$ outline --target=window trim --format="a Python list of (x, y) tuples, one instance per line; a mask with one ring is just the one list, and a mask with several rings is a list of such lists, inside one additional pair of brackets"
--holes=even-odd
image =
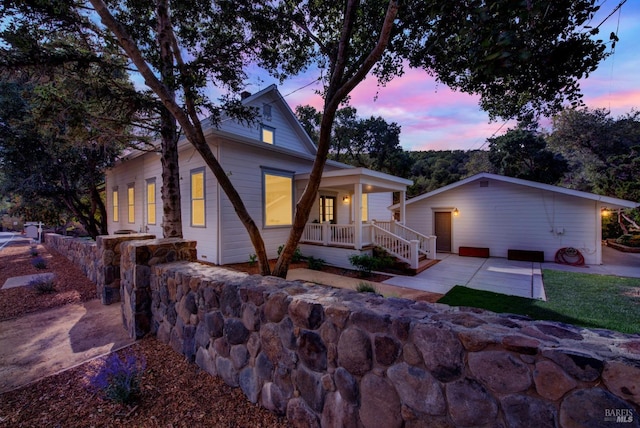
[(135, 224), (135, 182), (127, 184), (127, 219), (129, 224)]
[[(295, 173), (292, 171), (283, 170), (274, 168), (261, 167), (262, 177), (262, 209), (263, 229), (289, 228), (293, 225), (294, 215), (295, 193), (295, 184), (294, 177)], [(266, 188), (266, 179), (267, 175), (287, 178), (291, 180), (291, 220), (289, 224), (267, 225)]]
[[(157, 193), (156, 178), (154, 177), (146, 180), (146, 221), (148, 225), (157, 225)], [(149, 198), (150, 194), (149, 187), (152, 183), (153, 187), (153, 204), (150, 203)], [(149, 216), (150, 212), (150, 208), (151, 204), (153, 206), (153, 215), (154, 219), (151, 223)]]
[[(207, 219), (206, 212), (206, 170), (204, 167), (201, 167), (190, 170), (190, 179), (189, 183), (190, 195), (190, 226), (196, 228), (206, 228)], [(193, 190), (193, 177), (198, 174), (202, 174), (202, 198), (194, 199)], [(203, 202), (202, 210), (203, 220), (203, 224), (194, 224), (194, 200), (202, 200)]]
[(119, 218), (119, 190), (117, 186), (112, 188), (112, 222), (116, 223), (120, 221)]
[(272, 120), (272, 105), (269, 103), (263, 103), (262, 116), (265, 120), (270, 121)]
[[(260, 132), (260, 141), (263, 143), (271, 145), (275, 145), (276, 139), (276, 129), (273, 127), (262, 124), (261, 123)], [(265, 130), (271, 132), (272, 140), (271, 144), (270, 142), (265, 141), (264, 134)]]
[(325, 218), (327, 213), (325, 212), (325, 208), (323, 201), (330, 199), (333, 201), (332, 208), (331, 217), (334, 217), (329, 221), (333, 224), (336, 224), (337, 220), (337, 213), (338, 211), (337, 206), (338, 200), (337, 195), (325, 194), (324, 193), (319, 195), (319, 223), (323, 223), (327, 221)]

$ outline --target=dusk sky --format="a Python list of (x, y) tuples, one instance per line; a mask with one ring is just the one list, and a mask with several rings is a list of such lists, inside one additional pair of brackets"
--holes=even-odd
[[(408, 70), (403, 77), (395, 79), (385, 87), (379, 89), (374, 78), (368, 78), (352, 93), (351, 106), (356, 108), (360, 117), (381, 116), (388, 122), (397, 122), (401, 127), (400, 145), (406, 150), (442, 150), (459, 149), (466, 150), (482, 148), (487, 138), (501, 135), (510, 127), (516, 126), (514, 121), (506, 124), (502, 121), (489, 123), (488, 115), (478, 107), (478, 97), (452, 91), (421, 70)], [(599, 65), (598, 69), (586, 79), (580, 81), (586, 107), (610, 109), (612, 116), (617, 117), (640, 107), (640, 1), (628, 0), (624, 5), (601, 25), (598, 37), (608, 41), (610, 32), (617, 32), (620, 41), (616, 44), (614, 53)], [(314, 91), (319, 88), (319, 82), (300, 90), (317, 78), (317, 74), (308, 73), (286, 81), (278, 87), (293, 110), (298, 105), (310, 104), (321, 110), (322, 100)], [(277, 81), (263, 72), (249, 73), (249, 91), (256, 92)], [(601, 9), (589, 25), (597, 27), (620, 3), (604, 0)], [(607, 50), (612, 51), (609, 44)]]

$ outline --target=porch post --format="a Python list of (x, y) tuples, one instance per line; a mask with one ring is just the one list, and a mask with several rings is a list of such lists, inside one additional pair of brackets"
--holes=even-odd
[(354, 246), (356, 250), (362, 249), (362, 184), (357, 182), (354, 186)]
[(406, 225), (406, 207), (405, 203), (406, 195), (406, 191), (400, 191), (400, 223)]

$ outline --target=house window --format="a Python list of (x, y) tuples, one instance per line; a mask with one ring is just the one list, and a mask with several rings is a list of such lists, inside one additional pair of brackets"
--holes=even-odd
[(323, 223), (328, 221), (335, 224), (336, 216), (336, 196), (326, 196), (320, 195), (320, 222)]
[(118, 189), (117, 187), (113, 189), (112, 194), (112, 200), (113, 212), (112, 214), (113, 222), (119, 222), (119, 194)]
[(275, 136), (275, 128), (267, 127), (269, 126), (262, 125), (261, 130), (261, 138), (262, 142), (269, 144), (274, 144)]
[(292, 224), (293, 201), (293, 174), (282, 172), (264, 171), (263, 177), (264, 222), (265, 226), (286, 226)]
[(129, 223), (135, 223), (135, 192), (134, 188), (135, 184), (130, 182), (127, 189), (127, 198), (128, 220)]
[(146, 186), (146, 194), (147, 216), (147, 224), (156, 225), (156, 182), (155, 178), (147, 179)]
[(363, 222), (367, 222), (368, 220), (368, 194), (364, 193), (362, 194), (361, 205), (361, 221)]
[(191, 171), (191, 225), (197, 227), (206, 227), (205, 218), (205, 177), (203, 168), (199, 168)]

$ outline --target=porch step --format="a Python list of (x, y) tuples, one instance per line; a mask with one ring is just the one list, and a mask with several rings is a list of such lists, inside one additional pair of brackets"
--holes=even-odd
[(418, 265), (419, 266), (415, 269), (408, 268), (407, 270), (413, 274), (414, 275), (416, 275), (420, 273), (439, 262), (439, 260), (427, 259), (426, 260), (426, 257), (420, 259)]

